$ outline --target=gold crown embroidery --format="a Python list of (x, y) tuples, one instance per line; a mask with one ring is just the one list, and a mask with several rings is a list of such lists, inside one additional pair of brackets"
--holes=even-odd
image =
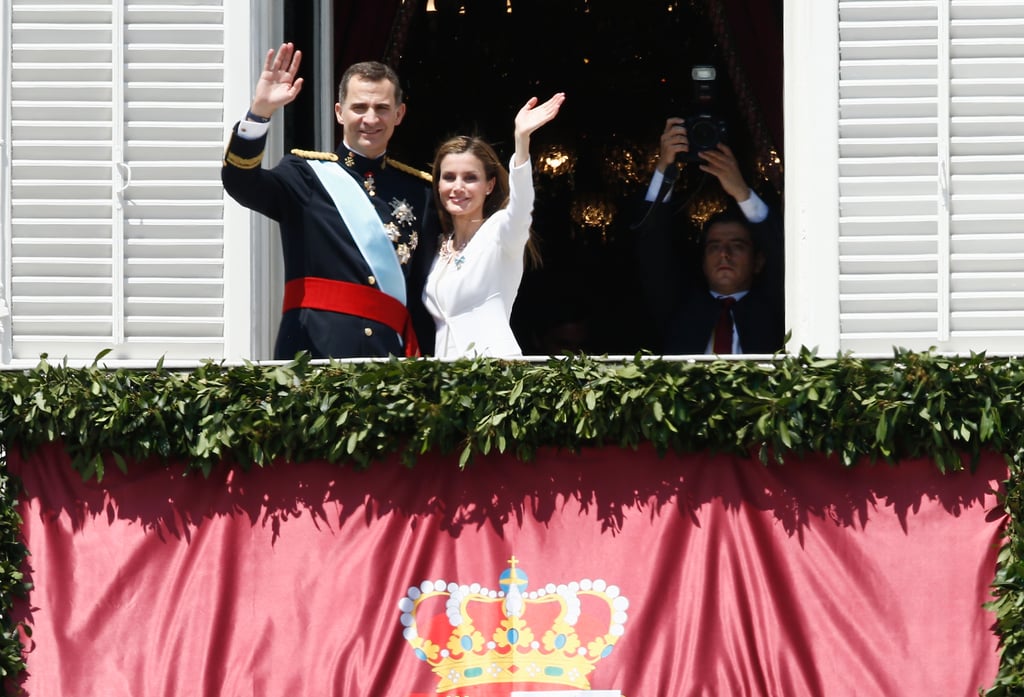
[(589, 690), (589, 676), (600, 660), (610, 655), (617, 641), (623, 636), (628, 602), (617, 587), (600, 580), (583, 580), (560, 585), (550, 584), (538, 590), (527, 592), (528, 579), (513, 555), (509, 568), (499, 577), (499, 590), (490, 590), (475, 583), (471, 585), (426, 580), (411, 589), (399, 603), (403, 635), (421, 661), (425, 662), (438, 678), (437, 692), (488, 684), (531, 682)]

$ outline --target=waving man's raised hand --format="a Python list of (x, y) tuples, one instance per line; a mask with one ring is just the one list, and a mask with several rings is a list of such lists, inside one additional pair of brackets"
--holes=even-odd
[(302, 88), (303, 78), (296, 77), (302, 57), (301, 51), (295, 49), (293, 43), (283, 43), (277, 51), (268, 50), (263, 69), (255, 88), (251, 111), (255, 115), (269, 118), (277, 109), (291, 103), (298, 95)]

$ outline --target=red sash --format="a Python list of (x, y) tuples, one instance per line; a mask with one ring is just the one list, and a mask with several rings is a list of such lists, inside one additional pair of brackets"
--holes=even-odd
[(421, 355), (408, 309), (395, 298), (375, 288), (358, 284), (316, 277), (302, 277), (285, 282), (283, 312), (293, 309), (302, 308), (332, 311), (364, 318), (379, 322), (392, 328), (402, 337), (407, 358)]

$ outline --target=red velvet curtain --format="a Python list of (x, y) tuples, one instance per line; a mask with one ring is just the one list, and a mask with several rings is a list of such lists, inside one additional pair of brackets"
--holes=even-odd
[(401, 5), (401, 0), (334, 0), (334, 14), (336, 67), (338, 76), (352, 63), (368, 60), (384, 60), (397, 12)]
[(765, 177), (780, 191), (782, 187), (782, 168), (771, 164), (773, 151), (782, 159), (784, 139), (783, 118), (783, 63), (782, 0), (706, 0), (714, 29), (739, 103), (740, 112), (746, 115), (747, 123), (754, 140), (757, 159)]
[[(335, 79), (339, 79), (346, 69), (353, 63), (370, 60), (387, 62), (387, 53), (398, 12), (402, 4), (401, 0), (334, 0), (334, 21)], [(340, 142), (342, 135), (340, 124), (335, 126), (335, 142)]]

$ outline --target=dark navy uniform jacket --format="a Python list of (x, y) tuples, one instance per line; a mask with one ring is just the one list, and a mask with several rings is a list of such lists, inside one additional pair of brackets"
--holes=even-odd
[[(373, 161), (342, 148), (336, 153), (294, 151), (272, 169), (262, 169), (261, 164), (266, 138), (249, 140), (237, 136), (237, 123), (226, 151), (221, 178), (226, 191), (235, 201), (280, 223), (286, 282), (308, 276), (372, 286), (377, 282), (336, 207), (307, 161), (311, 159), (333, 160), (365, 187), (393, 242), (407, 280), (407, 302), (424, 355), (431, 353), (434, 334), (433, 322), (422, 306), (422, 291), (431, 258), (436, 251), (436, 214), (429, 202), (431, 194), (429, 183), (412, 169), (381, 157)], [(315, 358), (373, 357), (405, 354), (397, 332), (383, 323), (362, 317), (323, 310), (296, 308), (283, 313), (274, 352), (275, 359), (292, 359), (298, 351), (306, 350)]]
[[(652, 348), (659, 354), (682, 354), (697, 355), (705, 353), (719, 314), (720, 304), (710, 293), (701, 266), (702, 251), (696, 242), (685, 240), (685, 224), (670, 211), (676, 207), (672, 202), (656, 202), (640, 228), (637, 247), (641, 285), (652, 315), (658, 325), (658, 344)], [(755, 279), (749, 292), (733, 306), (732, 313), (743, 353), (771, 354), (784, 348), (785, 326), (784, 313), (783, 230), (780, 214), (771, 206), (766, 221), (750, 225), (758, 248), (765, 257), (765, 265)]]

